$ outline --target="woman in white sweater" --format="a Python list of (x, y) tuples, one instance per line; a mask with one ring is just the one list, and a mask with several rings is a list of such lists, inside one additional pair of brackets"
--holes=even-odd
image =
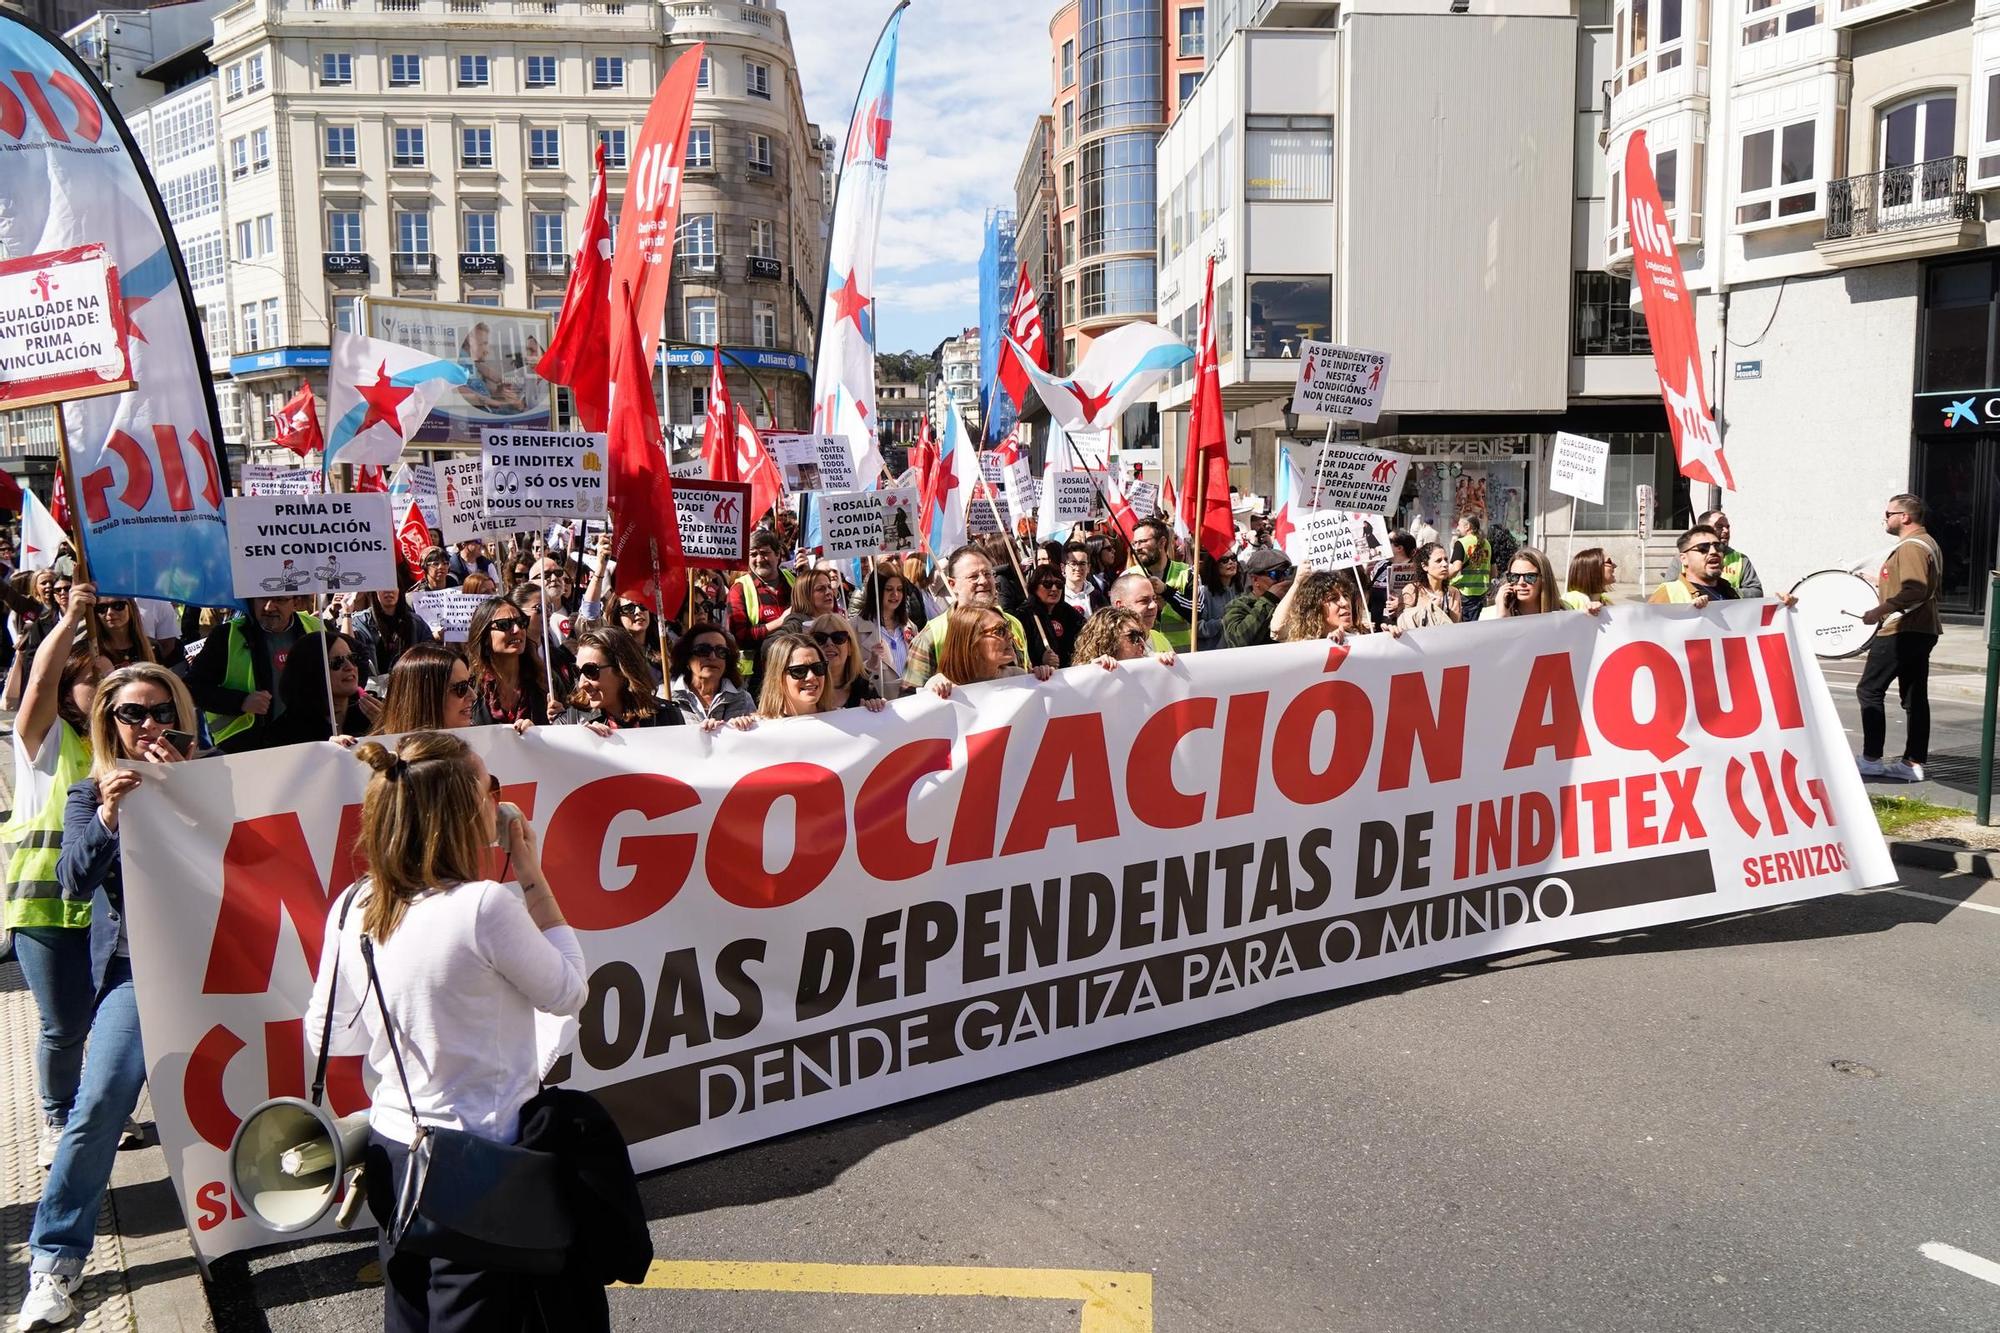
[[(394, 752), (371, 741), (355, 751), (375, 772), (364, 797), (361, 842), (370, 874), (356, 885), (344, 926), (327, 934), (306, 1027), (316, 1043), (331, 1004), (333, 1054), (365, 1054), (377, 1079), (371, 1111), (372, 1138), (388, 1155), (400, 1184), (416, 1125), (456, 1129), (504, 1143), (516, 1141), (521, 1109), (540, 1089), (533, 1014), (576, 1015), (587, 997), (586, 961), (543, 875), (533, 831), (517, 809), (497, 802), (498, 785), (479, 756), (454, 734), (421, 731), (402, 738)], [(381, 1252), (387, 1333), (507, 1327), (526, 1299), (525, 1279), (516, 1274), (392, 1251), (385, 1239)], [(375, 965), (410, 1084), (407, 1099), (376, 1003), (366, 994), (368, 971), (359, 947), (364, 932), (372, 939)], [(496, 842), (506, 850), (518, 888), (487, 878), (486, 857)]]

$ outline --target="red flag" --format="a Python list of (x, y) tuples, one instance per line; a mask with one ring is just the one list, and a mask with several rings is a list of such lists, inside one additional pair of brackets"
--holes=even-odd
[(23, 492), (18, 480), (11, 472), (0, 468), (0, 508), (13, 512), (20, 512), (23, 508)]
[(1734, 484), (1705, 390), (1693, 310), (1643, 131), (1635, 131), (1628, 141), (1625, 158), (1626, 212), (1634, 252), (1633, 269), (1650, 335), (1656, 371), (1683, 475), (1733, 491)]
[(754, 526), (778, 503), (783, 491), (782, 473), (761, 440), (761, 435), (748, 411), (740, 406), (736, 411), (736, 480), (748, 481), (752, 489), (747, 522)]
[[(936, 511), (942, 502), (940, 467), (941, 458), (930, 417), (927, 412), (922, 418), (918, 440), (908, 451), (909, 462), (917, 472), (919, 480), (919, 510), (921, 534), (927, 551)], [(943, 552), (931, 553), (940, 557)]]
[(570, 388), (577, 415), (587, 432), (604, 431), (608, 408), (611, 351), (610, 282), (612, 245), (608, 219), (607, 188), (604, 166), (605, 146), (600, 142), (595, 153), (595, 181), (587, 212), (584, 234), (576, 255), (551, 342), (535, 368), (538, 376)]
[(421, 581), (423, 574), (421, 558), (429, 543), (429, 530), (419, 505), (412, 499), (399, 527), (397, 535), (397, 549), (414, 581)]
[[(640, 132), (627, 184), (609, 282), (610, 291), (621, 295), (630, 308), (630, 321), (641, 334), (638, 365), (653, 366), (673, 276), (673, 259), (681, 207), (682, 173), (697, 77), (704, 58), (705, 45), (696, 43), (674, 64), (658, 88)], [(614, 346), (613, 372), (626, 364)], [(613, 339), (624, 336), (625, 323), (619, 322)]]
[(358, 464), (355, 468), (354, 491), (358, 493), (388, 492), (390, 488), (385, 470), (379, 466), (368, 464)]
[(58, 468), (54, 474), (50, 501), (48, 508), (51, 516), (65, 534), (73, 534), (74, 530), (71, 519), (66, 496), (66, 489), (63, 470)]
[(1230, 505), (1227, 446), (1214, 326), (1214, 258), (1209, 258), (1197, 349), (1195, 382), (1179, 511), (1188, 533), (1198, 533), (1203, 551), (1218, 560), (1234, 546), (1235, 530)]
[(1099, 473), (1101, 487), (1107, 503), (1111, 519), (1122, 535), (1128, 546), (1133, 539), (1140, 517), (1129, 501), (1118, 478), (1116, 470), (1112, 468)]
[(302, 381), (297, 393), (274, 413), (274, 442), (303, 458), (322, 448), (324, 443), (313, 391), (309, 383)]
[[(1006, 334), (1038, 368), (1048, 369), (1048, 344), (1042, 319), (1039, 296), (1031, 285), (1026, 263), (1018, 265), (1019, 273), (1013, 305), (1008, 318)], [(1024, 406), (1030, 386), (1029, 377), (1017, 358), (1002, 354), (998, 379), (1017, 409)]]
[(743, 481), (736, 464), (735, 416), (725, 372), (722, 349), (719, 345), (714, 348), (714, 360), (706, 407), (701, 447), (702, 459), (710, 480), (731, 482)]
[(676, 614), (685, 593), (685, 581), (670, 575), (682, 567), (682, 547), (649, 364), (642, 351), (644, 340), (634, 324), (632, 304), (617, 300), (620, 318), (613, 336), (617, 354), (612, 366), (609, 421), (609, 502), (613, 523), (612, 557), (616, 563), (615, 591), (650, 605), (658, 595), (664, 615)]

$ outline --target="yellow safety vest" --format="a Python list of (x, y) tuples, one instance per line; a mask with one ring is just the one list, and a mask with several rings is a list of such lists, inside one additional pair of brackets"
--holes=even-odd
[(1169, 638), (1156, 628), (1149, 632), (1149, 649), (1155, 653), (1177, 651)]
[(1460, 591), (1463, 596), (1476, 599), (1484, 598), (1491, 589), (1491, 545), (1477, 535), (1469, 534), (1460, 539), (1466, 546), (1466, 557), (1461, 572), (1451, 578), (1450, 585)]
[[(257, 690), (254, 662), (243, 631), (242, 619), (232, 619), (227, 626), (227, 662), (221, 684), (226, 688), (248, 694)], [(213, 741), (218, 745), (224, 740), (247, 729), (256, 723), (258, 716), (245, 713), (234, 715), (207, 713), (206, 717)], [(298, 617), (306, 633), (316, 633), (322, 630), (322, 622), (315, 616), (300, 611)], [(278, 682), (274, 680), (271, 686), (275, 692)]]
[(1663, 583), (1659, 586), (1666, 592), (1668, 602), (1674, 604), (1692, 604), (1696, 595), (1685, 578), (1678, 577), (1670, 582)]
[[(941, 659), (949, 634), (950, 612), (935, 617), (924, 628), (930, 632), (934, 662)], [(1008, 622), (1019, 660), (1031, 669), (1037, 663), (1029, 657), (1024, 629), (1020, 621), (1010, 614), (1001, 611), (1003, 618)]]
[(1724, 557), (1721, 573), (1724, 580), (1732, 587), (1740, 590), (1747, 561), (1741, 553), (1732, 549)]
[(60, 748), (49, 799), (37, 810), (18, 809), (0, 833), (0, 854), (6, 858), (4, 928), (39, 927), (83, 928), (89, 926), (91, 903), (87, 894), (79, 901), (64, 897), (57, 876), (68, 788), (89, 776), (92, 756), (88, 742), (66, 720), (56, 719)]

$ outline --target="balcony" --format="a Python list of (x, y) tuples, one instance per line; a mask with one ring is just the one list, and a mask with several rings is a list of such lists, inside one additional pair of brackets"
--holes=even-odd
[(571, 257), (565, 253), (531, 253), (528, 257), (529, 273), (534, 276), (564, 276), (569, 272)]
[(1966, 189), (1966, 158), (1954, 156), (1828, 182), (1828, 217), (1824, 238), (1815, 248), (1833, 264), (1865, 264), (1891, 261), (1950, 251), (1975, 242), (1981, 233), (1979, 203)]
[(436, 255), (429, 252), (396, 252), (391, 259), (392, 275), (402, 277), (417, 277), (430, 278), (436, 275)]
[(710, 253), (680, 253), (673, 258), (676, 276), (718, 280), (722, 271), (722, 261), (718, 255)]

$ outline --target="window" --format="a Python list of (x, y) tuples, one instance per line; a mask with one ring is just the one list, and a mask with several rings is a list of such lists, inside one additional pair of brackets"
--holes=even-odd
[(1063, 223), (1062, 234), (1062, 262), (1065, 268), (1075, 263), (1076, 256), (1076, 222), (1071, 220)]
[(1182, 58), (1196, 58), (1205, 56), (1205, 10), (1200, 7), (1190, 7), (1178, 10), (1178, 55)]
[(1073, 145), (1075, 136), (1075, 103), (1066, 101), (1061, 108), (1061, 138), (1062, 146), (1069, 147)]
[(1334, 130), (1331, 116), (1249, 116), (1245, 134), (1245, 198), (1252, 201), (1331, 201), (1334, 171)]
[(695, 126), (690, 129), (684, 166), (689, 169), (713, 168), (713, 129), (707, 126)]
[(266, 86), (266, 60), (262, 52), (251, 56), (245, 61), (247, 92), (253, 93), (263, 90)]
[(269, 256), (275, 253), (275, 214), (263, 214), (256, 219), (256, 231), (259, 255)]
[(247, 220), (234, 224), (235, 257), (239, 259), (250, 259), (255, 257), (253, 224)]
[(560, 129), (551, 127), (530, 127), (529, 132), (528, 166), (533, 169), (556, 169), (561, 167)]
[(497, 307), (501, 304), (499, 294), (483, 293), (476, 293), (463, 296), (464, 304), (481, 307)]
[(628, 164), (627, 147), (627, 131), (624, 127), (613, 129), (600, 129), (597, 133), (598, 144), (604, 149), (606, 168), (610, 170), (624, 169)]
[(1326, 276), (1254, 277), (1248, 278), (1248, 355), (1253, 358), (1293, 358), (1302, 340), (1321, 337), (1331, 329), (1331, 278)]
[(752, 133), (749, 138), (748, 165), (752, 172), (768, 175), (774, 173), (774, 153), (773, 142), (770, 136), (759, 133)]
[(431, 254), (430, 220), (428, 207), (409, 209), (398, 209), (395, 215), (397, 246), (397, 253), (401, 255), (418, 256), (427, 256)]
[(393, 153), (392, 164), (397, 167), (422, 167), (426, 163), (425, 132), (424, 127), (395, 127), (393, 134)]
[(260, 303), (260, 313), (263, 330), (263, 341), (265, 346), (276, 347), (282, 340), (282, 334), (279, 318), (279, 301), (275, 298), (267, 298)]
[(1060, 58), (1060, 76), (1059, 87), (1066, 89), (1074, 85), (1076, 81), (1075, 65), (1076, 43), (1073, 39), (1064, 41), (1061, 47)]
[(1741, 29), (1741, 43), (1746, 46), (1776, 37), (1782, 33), (1791, 33), (1815, 26), (1821, 22), (1822, 13), (1820, 0), (1746, 0), (1746, 16)]
[(1178, 76), (1177, 99), (1177, 104), (1185, 104), (1197, 89), (1202, 77), (1201, 72), (1183, 72)]
[(1064, 283), (1063, 318), (1064, 325), (1075, 324), (1077, 317), (1077, 285), (1074, 280)]
[(598, 56), (593, 59), (592, 87), (599, 90), (621, 88), (625, 85), (625, 63), (623, 57), (611, 56)]
[(350, 86), (353, 81), (353, 63), (351, 53), (322, 53), (320, 79), (321, 86)]
[(497, 223), (497, 212), (485, 210), (468, 210), (463, 215), (463, 226), (464, 236), (461, 252), (471, 254), (493, 254), (498, 252)]
[(1075, 164), (1073, 160), (1063, 163), (1061, 177), (1062, 182), (1061, 199), (1061, 206), (1065, 208), (1075, 207)]
[(690, 268), (713, 270), (717, 259), (716, 220), (713, 215), (697, 215), (686, 218), (680, 225), (676, 245), (676, 252), (683, 257)]
[(332, 298), (332, 322), (336, 330), (351, 334), (360, 334), (364, 332), (361, 319), (361, 297), (357, 295), (343, 295)]
[(712, 91), (712, 69), (709, 57), (703, 56), (697, 71), (696, 87), (697, 91), (704, 92)]
[(1645, 356), (1651, 353), (1650, 339), (1643, 315), (1632, 310), (1630, 303), (1631, 280), (1602, 272), (1580, 271), (1573, 274), (1573, 354), (1581, 356)]
[(524, 86), (531, 89), (543, 89), (556, 87), (558, 82), (557, 67), (557, 58), (552, 55), (531, 55), (526, 57)]
[(262, 347), (261, 328), (257, 303), (247, 302), (239, 305), (239, 344), (245, 351), (256, 351)]
[(1655, 155), (1653, 166), (1657, 185), (1664, 208), (1671, 214), (1677, 202), (1678, 176), (1677, 163), (1678, 155), (1677, 150), (1668, 149)]
[(759, 301), (752, 304), (752, 341), (754, 346), (761, 348), (776, 348), (778, 344), (777, 309), (773, 303)]
[(222, 281), (225, 275), (226, 252), (220, 233), (213, 233), (182, 244), (182, 248), (191, 286), (200, 287)]
[(359, 210), (331, 209), (327, 215), (328, 249), (331, 253), (351, 254), (364, 253), (362, 215)]
[(687, 340), (704, 345), (714, 345), (722, 341), (720, 337), (717, 299), (713, 297), (689, 297), (685, 303)]
[[(708, 391), (706, 383), (690, 387), (690, 420), (703, 420), (707, 414)], [(713, 344), (716, 339), (698, 339), (690, 335), (690, 341), (704, 341)]]
[(2000, 176), (2000, 71), (1986, 74), (1983, 134), (1978, 135), (1979, 152), (1974, 173), (1977, 178), (1986, 179)]
[(389, 87), (419, 87), (422, 83), (422, 71), (420, 58), (417, 54), (401, 53), (391, 55), (389, 59)]
[(244, 94), (244, 71), (241, 62), (228, 66), (225, 72), (226, 100), (233, 101), (240, 99)]
[[(1618, 0), (1613, 13), (1614, 70), (1613, 93), (1641, 82), (1650, 75), (1680, 67), (1685, 53), (1683, 12), (1686, 0)], [(1702, 23), (1706, 23), (1706, 8), (1702, 9)]]
[(238, 136), (229, 141), (229, 150), (232, 179), (239, 179), (248, 175), (250, 170), (248, 143), (247, 136)]
[(776, 246), (775, 225), (770, 219), (752, 219), (749, 223), (749, 254), (754, 257), (773, 259), (778, 257)]
[(559, 211), (538, 210), (530, 213), (530, 252), (536, 255), (559, 256), (567, 254), (565, 222), (565, 215)]
[(1988, 259), (1934, 266), (1926, 273), (1918, 393), (1981, 389), (1993, 384), (1991, 365), (1993, 310), (1995, 302), (1995, 265)]
[(461, 167), (469, 169), (491, 169), (494, 164), (493, 129), (487, 126), (467, 126), (461, 128)]
[(1811, 215), (1819, 210), (1818, 190), (1815, 181), (1815, 121), (1804, 121), (1778, 128), (1761, 130), (1744, 136), (1741, 141), (1741, 165), (1736, 222), (1741, 225), (1772, 221), (1774, 214), (1778, 219)]
[(746, 94), (768, 100), (772, 97), (771, 84), (771, 68), (768, 64), (746, 58), (745, 65)]
[(474, 55), (460, 54), (457, 59), (457, 82), (459, 87), (487, 87), (490, 83), (490, 58), (486, 55)]
[(254, 173), (267, 171), (271, 166), (270, 132), (268, 128), (259, 128), (252, 131), (250, 137), (250, 148), (251, 168)]

